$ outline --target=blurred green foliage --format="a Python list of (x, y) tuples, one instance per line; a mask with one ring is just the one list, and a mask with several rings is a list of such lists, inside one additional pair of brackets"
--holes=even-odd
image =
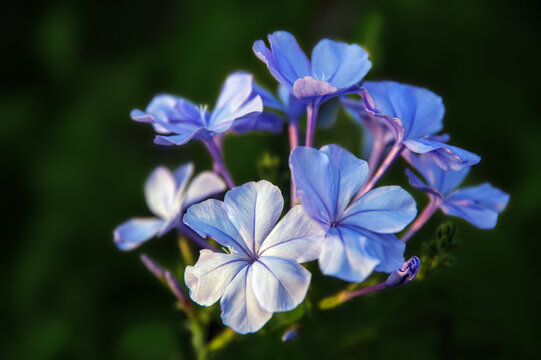
[[(468, 185), (488, 180), (511, 194), (511, 201), (494, 231), (480, 231), (457, 219), (462, 246), (453, 253), (457, 264), (410, 286), (356, 299), (337, 308), (306, 317), (299, 340), (284, 344), (280, 342), (281, 331), (266, 330), (267, 336), (235, 337), (231, 346), (217, 354), (216, 358), (252, 359), (393, 358), (406, 355), (420, 359), (535, 358), (539, 333), (538, 298), (536, 290), (541, 169), (538, 164), (540, 125), (537, 107), (539, 49), (535, 1), (457, 0), (453, 1), (405, 0), (367, 1), (204, 1), (76, 2), (60, 1), (38, 3), (10, 2), (2, 5), (0, 24), (4, 49), (0, 103), (3, 117), (0, 129), (7, 198), (4, 216), (3, 266), (4, 270), (2, 359), (191, 359), (190, 340), (172, 296), (147, 272), (135, 253), (120, 253), (112, 243), (112, 229), (131, 216), (147, 214), (142, 188), (147, 175), (160, 163), (172, 167), (191, 159), (199, 170), (210, 169), (211, 163), (202, 144), (193, 143), (179, 148), (154, 147), (150, 127), (130, 121), (128, 114), (133, 107), (144, 108), (155, 93), (171, 92), (198, 102), (212, 104), (227, 73), (240, 69), (250, 71), (268, 88), (276, 85), (261, 62), (251, 53), (251, 43), (276, 29), (291, 30), (307, 52), (322, 36), (360, 43), (370, 52), (374, 66), (367, 79), (394, 79), (427, 87), (443, 96), (446, 106), (445, 131), (453, 135), (453, 143), (483, 155), (483, 161), (472, 171)], [(287, 141), (286, 136), (253, 134), (225, 138), (225, 158), (237, 183), (259, 179), (257, 161), (265, 151), (279, 159), (279, 169), (287, 168)], [(316, 145), (336, 142), (359, 154), (360, 131), (341, 111), (334, 127), (316, 133)], [(142, 249), (172, 270), (181, 258), (173, 234), (147, 244)], [(321, 276), (314, 263), (309, 265), (316, 287), (310, 290), (316, 299), (338, 292), (345, 283)], [(438, 213), (410, 243), (406, 256), (420, 254), (422, 241), (429, 239), (444, 216)], [(406, 184), (403, 164), (396, 166), (381, 182)], [(422, 207), (427, 199), (415, 192)]]

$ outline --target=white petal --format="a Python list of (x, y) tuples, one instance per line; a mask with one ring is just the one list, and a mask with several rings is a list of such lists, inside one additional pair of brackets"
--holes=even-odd
[(145, 185), (145, 196), (148, 207), (154, 214), (163, 219), (168, 219), (174, 215), (173, 210), (177, 186), (177, 183), (172, 173), (166, 168), (160, 166), (154, 170), (148, 179)]
[(259, 303), (265, 310), (275, 312), (289, 311), (295, 308), (304, 300), (310, 283), (311, 275), (306, 269), (296, 262), (291, 260), (275, 257), (270, 257), (264, 256), (252, 264), (253, 271), (252, 284), (255, 295)]
[(195, 265), (186, 267), (184, 278), (187, 286), (190, 290), (190, 296), (193, 301), (203, 306), (209, 306), (215, 303), (223, 294), (226, 288), (234, 277), (241, 269), (249, 264), (246, 259), (233, 255), (214, 252), (206, 249), (200, 250), (200, 257)]
[(197, 175), (192, 181), (184, 197), (183, 203), (183, 207), (186, 208), (192, 204), (197, 203), (213, 195), (223, 191), (226, 189), (226, 185), (224, 181), (219, 177), (213, 173), (209, 171), (205, 171)]
[(259, 305), (252, 288), (252, 266), (247, 266), (238, 273), (228, 286), (220, 302), (222, 311), (221, 317), (224, 324), (230, 327), (238, 333), (243, 334), (255, 332), (262, 328), (265, 324), (272, 316), (272, 312), (266, 311)]
[(325, 237), (325, 233), (320, 224), (310, 218), (301, 205), (292, 208), (280, 221), (274, 228), (262, 244), (259, 253), (260, 256), (269, 256), (280, 257), (297, 261), (302, 262), (310, 261), (318, 258), (321, 250), (321, 246)]
[(227, 214), (230, 220), (237, 229), (247, 246), (253, 253), (257, 253), (260, 244), (267, 236), (274, 227), (280, 216), (284, 205), (282, 196), (279, 188), (267, 181), (262, 180), (258, 182), (250, 182), (232, 189), (225, 196), (224, 202)]

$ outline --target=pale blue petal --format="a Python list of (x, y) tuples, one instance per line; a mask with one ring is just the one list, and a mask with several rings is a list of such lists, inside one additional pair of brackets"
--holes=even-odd
[(416, 155), (406, 150), (403, 155), (406, 160), (418, 171), (423, 175), (428, 185), (444, 196), (448, 194), (461, 184), (464, 179), (468, 174), (470, 170), (469, 166), (458, 171), (445, 171), (435, 163), (433, 157), (428, 154)]
[(361, 234), (371, 241), (376, 242), (379, 246), (374, 246), (373, 250), (377, 253), (377, 257), (380, 261), (374, 270), (380, 272), (384, 272), (389, 273), (401, 267), (404, 261), (404, 254), (406, 247), (405, 242), (401, 241), (393, 234), (383, 234), (366, 231), (360, 231)]
[(192, 300), (202, 306), (210, 306), (218, 301), (233, 278), (245, 267), (249, 265), (248, 259), (229, 254), (214, 252), (204, 248), (200, 253), (199, 259), (195, 265), (186, 267), (184, 275), (185, 282), (190, 291), (189, 295)]
[(311, 58), (312, 66), (312, 73), (314, 77), (330, 82), (335, 88), (346, 88), (359, 83), (364, 77), (370, 69), (372, 65), (368, 58), (368, 54), (363, 48), (356, 44), (349, 44), (342, 42), (333, 41), (328, 39), (323, 39), (313, 49)]
[(222, 88), (214, 109), (215, 112), (225, 108), (235, 110), (242, 106), (249, 98), (252, 92), (253, 75), (246, 73), (239, 72), (231, 74), (227, 77)]
[(267, 131), (273, 133), (280, 133), (283, 129), (283, 118), (275, 113), (269, 112), (263, 112), (263, 113), (256, 115), (245, 116), (234, 121), (232, 127), (235, 132), (240, 134), (245, 133), (252, 131)]
[(326, 234), (320, 224), (310, 218), (301, 205), (297, 205), (292, 208), (278, 223), (263, 242), (259, 251), (259, 256), (271, 256), (284, 258), (294, 260), (301, 263), (317, 259), (320, 254), (322, 244)]
[(432, 140), (429, 138), (425, 138), (421, 139), (412, 139), (404, 141), (404, 143), (408, 149), (415, 153), (421, 154), (428, 153), (431, 155), (435, 163), (444, 170), (450, 170), (457, 171), (469, 166), (472, 166), (478, 163), (481, 159), (478, 155), (463, 149), (441, 142)]
[(182, 206), (186, 208), (195, 203), (197, 203), (225, 190), (227, 187), (224, 181), (218, 176), (212, 172), (208, 171), (204, 171), (197, 175), (192, 181), (185, 194)]
[(395, 233), (404, 229), (415, 217), (417, 213), (416, 205), (415, 201), (411, 195), (399, 186), (384, 186), (372, 190), (362, 196), (353, 203), (343, 214), (339, 221), (340, 226), (345, 225), (359, 229), (364, 229), (380, 233)]
[(264, 310), (256, 299), (252, 286), (252, 266), (247, 266), (238, 273), (227, 287), (220, 301), (222, 312), (221, 317), (224, 324), (230, 327), (238, 333), (243, 334), (256, 332), (264, 326), (272, 316), (272, 312)]
[(155, 119), (153, 115), (149, 114), (138, 109), (135, 109), (130, 112), (130, 115), (131, 119), (137, 122), (146, 123), (150, 123), (153, 127), (156, 132), (160, 134), (169, 134), (170, 132), (158, 123)]
[(298, 306), (304, 299), (310, 283), (311, 275), (306, 269), (296, 262), (288, 259), (276, 257), (263, 256), (252, 264), (253, 273), (252, 280), (252, 285), (255, 296), (262, 308), (271, 312), (280, 312), (292, 310)]
[(291, 119), (299, 119), (306, 111), (306, 106), (303, 101), (298, 99), (286, 87), (280, 84), (278, 88), (278, 95), (281, 101), (284, 105), (286, 109), (285, 111), (288, 118)]
[(445, 111), (441, 97), (426, 89), (390, 81), (384, 81), (374, 82), (368, 81), (363, 83), (363, 87), (367, 90), (371, 98), (375, 104), (376, 109), (366, 109), (376, 115), (390, 120), (397, 117), (401, 122), (405, 130), (405, 139), (420, 138), (434, 134), (440, 131), (442, 127), (442, 121)]
[(496, 226), (498, 213), (504, 210), (509, 200), (509, 195), (487, 183), (481, 185), (458, 190), (450, 195), (445, 201), (441, 208), (443, 212), (449, 215), (461, 217), (477, 227), (483, 229), (490, 229)]
[(264, 179), (258, 182), (250, 182), (234, 188), (226, 193), (224, 200), (225, 208), (231, 222), (236, 228), (244, 240), (247, 248), (254, 254), (256, 254), (261, 244), (274, 227), (280, 216), (283, 208), (284, 203), (280, 189)]
[(346, 150), (339, 146), (334, 144), (330, 144), (322, 147), (320, 151), (328, 156), (335, 171), (338, 175), (339, 180), (338, 194), (336, 200), (336, 214), (341, 214), (346, 208), (354, 196), (365, 182), (369, 170), (367, 162), (358, 158)]
[(162, 166), (160, 166), (154, 170), (145, 183), (145, 196), (148, 207), (155, 215), (163, 219), (169, 220), (175, 213), (174, 209), (176, 192), (177, 192), (177, 182), (170, 170)]
[(380, 250), (374, 251), (373, 247), (379, 245), (352, 230), (344, 228), (332, 228), (328, 234), (322, 248), (319, 264), (321, 271), (326, 275), (336, 277), (343, 280), (351, 282), (362, 282), (370, 275), (379, 263), (378, 254)]
[(310, 67), (310, 62), (298, 44), (294, 36), (288, 32), (282, 31), (277, 31), (268, 35), (268, 39), (272, 53), (279, 70), (288, 81), (292, 84), (297, 79), (311, 74)]
[(406, 173), (409, 182), (412, 187), (418, 190), (432, 194), (439, 197), (440, 197), (444, 196), (436, 189), (427, 185), (409, 169), (406, 169), (405, 173)]
[(253, 82), (252, 86), (253, 88), (253, 93), (260, 96), (263, 102), (264, 107), (273, 109), (278, 110), (284, 113), (286, 110), (283, 104), (269, 91), (261, 86), (257, 82)]
[(116, 245), (120, 250), (125, 251), (131, 250), (136, 248), (148, 240), (157, 235), (164, 225), (165, 223), (163, 220), (155, 218), (133, 218), (118, 226), (114, 231), (114, 241)]
[(339, 177), (334, 166), (328, 156), (322, 152), (310, 147), (299, 146), (291, 152), (289, 159), (289, 164), (292, 176), (297, 187), (297, 193), (301, 199), (301, 203), (310, 216), (321, 223), (329, 225), (335, 217), (337, 204), (339, 184)]
[(175, 198), (174, 208), (174, 212), (176, 213), (180, 212), (181, 209), (185, 191), (189, 181), (193, 174), (194, 170), (193, 163), (188, 163), (178, 167), (173, 173), (173, 175), (177, 183), (177, 188)]
[(233, 253), (240, 256), (250, 257), (251, 255), (242, 238), (235, 227), (231, 222), (227, 216), (223, 202), (213, 199), (209, 199), (201, 203), (190, 206), (183, 218), (183, 222), (203, 237), (209, 236), (223, 246), (230, 248)]
[(165, 136), (159, 135), (154, 138), (154, 143), (158, 145), (170, 146), (175, 145), (183, 145), (190, 141), (192, 138), (199, 139), (207, 138), (212, 135), (208, 131), (200, 127), (196, 127), (190, 124), (186, 126), (182, 126), (183, 128), (182, 133), (178, 126), (176, 127), (177, 135)]
[(273, 55), (270, 49), (268, 49), (263, 40), (258, 40), (254, 42), (252, 49), (255, 55), (262, 61), (266, 64), (270, 72), (275, 79), (281, 84), (287, 88), (289, 92), (293, 93), (293, 83), (296, 78), (291, 81), (286, 78), (279, 68)]
[(263, 110), (263, 103), (259, 95), (247, 101), (238, 108), (233, 108), (229, 107), (223, 108), (218, 112), (213, 112), (211, 118), (209, 126), (209, 130), (215, 134), (223, 132), (227, 130), (231, 127), (235, 120), (248, 116), (255, 115), (259, 115)]

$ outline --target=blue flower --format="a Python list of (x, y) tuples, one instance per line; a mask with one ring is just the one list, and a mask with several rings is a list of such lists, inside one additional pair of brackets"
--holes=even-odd
[(159, 134), (173, 134), (171, 135), (158, 135), (155, 139), (155, 144), (166, 145), (182, 145), (193, 139), (209, 141), (212, 136), (222, 133), (230, 129), (234, 122), (245, 117), (260, 114), (264, 108), (260, 97), (253, 94), (252, 83), (253, 79), (252, 75), (244, 73), (233, 73), (226, 80), (214, 109), (210, 114), (205, 106), (196, 106), (187, 100), (169, 95), (158, 95), (150, 103), (145, 112), (137, 109), (131, 112), (132, 119), (139, 122), (151, 123)]
[(180, 215), (185, 208), (210, 196), (225, 190), (225, 184), (219, 177), (210, 172), (202, 172), (195, 177), (188, 187), (188, 182), (193, 173), (193, 164), (189, 163), (180, 167), (173, 173), (165, 167), (158, 167), (151, 174), (145, 184), (145, 196), (148, 207), (156, 216), (144, 218), (133, 218), (118, 226), (114, 231), (114, 242), (119, 249), (125, 251), (133, 249), (155, 236), (161, 236), (180, 224)]
[(370, 69), (372, 64), (368, 59), (368, 53), (358, 45), (324, 39), (319, 42), (313, 49), (310, 61), (300, 47), (292, 34), (284, 31), (277, 31), (268, 35), (270, 50), (265, 44), (263, 40), (254, 41), (253, 50), (257, 57), (264, 62), (275, 79), (297, 98), (302, 100), (307, 104), (311, 103), (319, 105), (331, 97), (343, 94), (357, 92), (359, 89), (358, 85)]
[(210, 306), (221, 298), (222, 318), (225, 325), (242, 334), (258, 331), (271, 317), (273, 313), (292, 310), (304, 300), (312, 275), (298, 263), (315, 260), (319, 255), (321, 242), (324, 234), (320, 226), (307, 216), (302, 206), (295, 206), (277, 223), (284, 205), (280, 189), (268, 182), (263, 180), (256, 183), (250, 182), (228, 191), (223, 202), (212, 199), (190, 207), (184, 217), (184, 222), (202, 236), (209, 236), (228, 249), (228, 253), (219, 253), (204, 249), (195, 265), (187, 267), (185, 271), (185, 281), (189, 289), (191, 299), (202, 306)]
[(367, 163), (335, 144), (324, 146), (319, 150), (308, 147), (297, 147), (290, 155), (289, 163), (294, 181), (297, 186), (302, 205), (308, 214), (325, 228), (326, 236), (319, 260), (320, 268), (324, 274), (352, 282), (360, 282), (366, 279), (373, 271), (390, 272), (400, 268), (404, 261), (405, 244), (392, 234), (400, 231), (413, 220), (417, 212), (415, 202), (409, 193), (398, 186), (385, 186), (371, 190), (350, 204), (355, 195), (367, 178), (368, 170)]
[(440, 167), (445, 170), (457, 170), (477, 164), (481, 159), (478, 155), (446, 143), (449, 139), (447, 135), (441, 136), (436, 135), (442, 128), (442, 121), (445, 110), (441, 98), (429, 90), (422, 88), (390, 81), (369, 82), (363, 82), (363, 101), (365, 110), (369, 115), (381, 119), (391, 132), (396, 143), (400, 143), (413, 152), (420, 154), (429, 153)]
[(414, 188), (428, 193), (430, 198), (436, 209), (440, 209), (446, 214), (462, 218), (481, 229), (490, 229), (495, 227), (499, 213), (504, 210), (509, 200), (509, 195), (487, 183), (472, 187), (457, 189), (469, 172), (470, 167), (457, 171), (444, 171), (434, 162), (432, 157), (425, 155), (418, 156), (407, 151), (406, 156), (408, 162), (425, 178), (426, 183), (421, 180), (410, 169), (405, 170), (410, 183)]

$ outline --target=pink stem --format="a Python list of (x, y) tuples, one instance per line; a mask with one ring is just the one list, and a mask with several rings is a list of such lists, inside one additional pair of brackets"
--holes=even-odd
[[(290, 152), (294, 150), (298, 146), (299, 140), (299, 119), (291, 118), (289, 121), (288, 128), (289, 142), (290, 148)], [(297, 204), (297, 196), (296, 192), (297, 188), (292, 176), (291, 177), (290, 195), (291, 201), (291, 207)]]
[(375, 285), (362, 289), (345, 294), (342, 298), (345, 302), (353, 298), (367, 294), (373, 292), (382, 290), (387, 289), (387, 287), (384, 282), (382, 282)]
[(404, 148), (401, 143), (395, 143), (372, 178), (367, 182), (363, 186), (356, 195), (353, 200), (354, 201), (361, 197), (362, 195), (371, 190), (392, 164), (396, 159), (400, 155)]
[(210, 154), (214, 161), (215, 168), (219, 174), (223, 177), (227, 184), (230, 189), (236, 186), (235, 185), (229, 172), (224, 162), (222, 157), (222, 153), (213, 140), (208, 141), (203, 141), (207, 148)]
[(313, 144), (313, 139), (315, 131), (316, 122), (317, 122), (318, 109), (318, 105), (317, 105), (313, 103), (308, 105), (307, 106), (307, 119), (306, 138), (305, 145), (310, 148)]
[(440, 202), (439, 198), (431, 196), (428, 204), (417, 218), (410, 226), (407, 232), (400, 240), (406, 242), (414, 235), (415, 235), (417, 231), (423, 227), (425, 223), (429, 220), (438, 208), (439, 208)]

